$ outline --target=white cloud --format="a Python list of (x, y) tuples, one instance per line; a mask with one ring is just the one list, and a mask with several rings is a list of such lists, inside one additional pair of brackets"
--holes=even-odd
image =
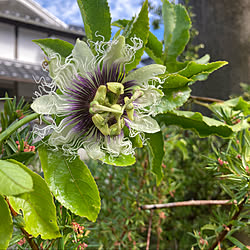
[[(76, 0), (34, 0), (37, 2), (44, 8), (61, 20), (68, 24), (83, 25), (83, 23), (78, 5)], [(113, 21), (119, 19), (130, 19), (139, 13), (143, 0), (108, 0), (109, 5), (112, 19)], [(161, 5), (161, 0), (151, 0), (151, 3), (155, 6)], [(162, 28), (161, 31), (155, 31), (154, 33), (162, 40)], [(154, 17), (153, 15), (150, 15), (150, 19)]]
[[(81, 25), (82, 21), (80, 13), (77, 2), (77, 0), (58, 0), (54, 1), (48, 0), (36, 0), (39, 4), (57, 17), (63, 21), (68, 24), (76, 24)], [(141, 6), (141, 0), (108, 0), (111, 12), (112, 20), (123, 19), (131, 19), (134, 15), (139, 13)], [(161, 3), (161, 0), (151, 0), (154, 5)]]

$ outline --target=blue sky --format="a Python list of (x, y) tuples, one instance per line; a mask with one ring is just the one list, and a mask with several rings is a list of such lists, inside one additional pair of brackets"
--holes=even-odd
[[(34, 0), (38, 3), (44, 8), (57, 17), (63, 21), (68, 24), (83, 25), (81, 15), (77, 4), (77, 0)], [(119, 19), (131, 19), (132, 16), (139, 13), (141, 5), (142, 0), (108, 0), (112, 17), (112, 21)], [(159, 29), (161, 30), (152, 31), (159, 39), (163, 39), (163, 28)], [(151, 4), (157, 5), (161, 4), (161, 0), (151, 0)], [(152, 19), (152, 16), (149, 17)]]

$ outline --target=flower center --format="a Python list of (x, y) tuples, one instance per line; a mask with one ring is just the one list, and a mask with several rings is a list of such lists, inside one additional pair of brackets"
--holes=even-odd
[(129, 99), (126, 95), (121, 102), (121, 98), (124, 93), (124, 87), (122, 83), (116, 82), (108, 82), (107, 85), (102, 85), (98, 88), (94, 98), (90, 105), (89, 112), (93, 115), (92, 120), (95, 125), (100, 131), (103, 135), (108, 136), (108, 135), (112, 136), (116, 136), (120, 134), (122, 129), (126, 125), (123, 117), (125, 112), (127, 116), (130, 120), (134, 120), (134, 107), (133, 103), (135, 100), (143, 95), (143, 92), (139, 90), (135, 90), (133, 95)]

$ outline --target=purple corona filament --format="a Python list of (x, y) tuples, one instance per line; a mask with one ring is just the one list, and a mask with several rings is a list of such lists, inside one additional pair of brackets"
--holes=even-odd
[[(121, 83), (125, 76), (125, 67), (122, 67), (118, 64), (113, 63), (109, 68), (106, 64), (102, 65), (98, 65), (96, 69), (93, 73), (87, 73), (87, 76), (85, 77), (77, 75), (72, 84), (72, 88), (68, 88), (66, 91), (66, 95), (68, 96), (67, 102), (68, 101), (70, 107), (68, 109), (69, 112), (66, 119), (68, 121), (68, 125), (73, 124), (73, 128), (75, 132), (79, 133), (80, 136), (87, 136), (91, 135), (99, 137), (103, 135), (96, 127), (92, 120), (93, 114), (89, 113), (90, 104), (93, 100), (96, 94), (98, 88), (102, 85), (108, 86), (107, 85), (108, 82), (116, 82)], [(131, 98), (132, 94), (133, 88), (136, 84), (136, 82), (132, 80), (123, 83), (124, 89), (124, 94), (120, 95), (117, 104), (124, 105), (124, 98), (127, 97)], [(126, 112), (124, 112), (123, 116), (126, 116)]]

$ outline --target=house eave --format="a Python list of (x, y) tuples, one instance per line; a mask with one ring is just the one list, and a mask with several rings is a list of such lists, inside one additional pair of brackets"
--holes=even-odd
[(79, 38), (85, 37), (85, 32), (81, 31), (71, 30), (62, 28), (62, 27), (47, 25), (42, 23), (38, 23), (32, 20), (23, 20), (23, 18), (17, 17), (12, 16), (1, 13), (0, 16), (0, 22), (11, 24), (13, 25), (22, 27), (48, 33), (49, 35), (50, 33), (52, 34), (76, 38), (81, 37)]

